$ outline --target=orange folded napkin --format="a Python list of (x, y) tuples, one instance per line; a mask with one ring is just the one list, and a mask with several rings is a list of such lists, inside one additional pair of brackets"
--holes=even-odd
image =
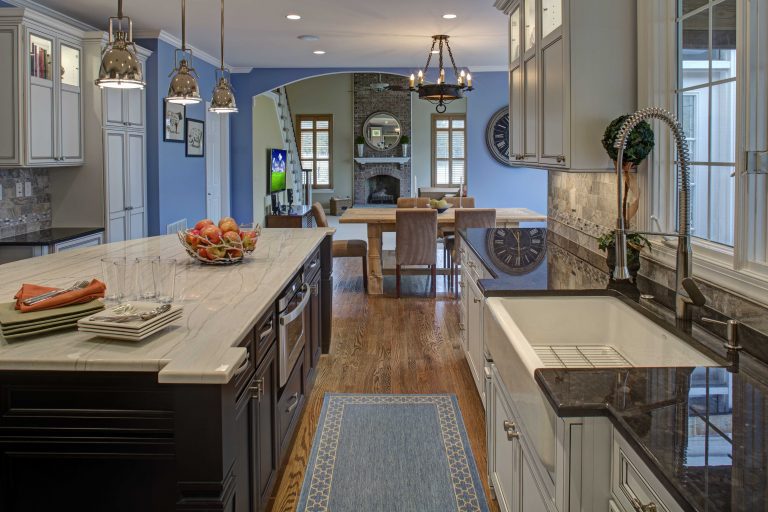
[(24, 300), (52, 291), (60, 289), (29, 284), (23, 284), (21, 288), (14, 297), (16, 300), (15, 310), (19, 310), (23, 313), (56, 308), (76, 304), (85, 303), (95, 299), (104, 297), (106, 287), (104, 283), (94, 278), (87, 287), (62, 294), (29, 306), (23, 304)]

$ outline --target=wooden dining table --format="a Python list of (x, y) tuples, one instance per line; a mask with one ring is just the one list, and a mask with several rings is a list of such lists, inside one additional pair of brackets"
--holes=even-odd
[[(383, 295), (382, 235), (385, 232), (396, 232), (396, 208), (351, 208), (346, 210), (338, 221), (343, 224), (367, 224), (368, 248), (368, 294)], [(521, 222), (546, 222), (548, 216), (525, 208), (496, 208), (496, 227), (518, 227)], [(448, 210), (438, 215), (438, 227), (448, 231), (455, 225), (455, 208), (449, 208)]]

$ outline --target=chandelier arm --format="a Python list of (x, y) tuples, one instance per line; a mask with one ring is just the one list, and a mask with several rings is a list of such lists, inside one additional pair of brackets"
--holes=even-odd
[(453, 68), (454, 73), (457, 80), (458, 80), (459, 74), (458, 69), (455, 63), (454, 57), (449, 43), (450, 42), (446, 41), (446, 45), (451, 63)]
[(429, 66), (430, 65), (433, 53), (432, 52), (434, 51), (437, 40), (436, 38), (433, 38), (432, 45), (430, 50), (428, 53), (428, 58), (424, 69), (423, 72), (424, 77), (426, 77), (428, 72)]

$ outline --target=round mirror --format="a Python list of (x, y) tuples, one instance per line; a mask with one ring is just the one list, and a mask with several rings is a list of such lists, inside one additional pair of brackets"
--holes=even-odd
[(401, 126), (398, 120), (391, 114), (383, 112), (379, 112), (371, 115), (365, 122), (363, 128), (363, 133), (366, 143), (375, 150), (381, 151), (385, 151), (393, 148), (399, 144), (401, 136)]

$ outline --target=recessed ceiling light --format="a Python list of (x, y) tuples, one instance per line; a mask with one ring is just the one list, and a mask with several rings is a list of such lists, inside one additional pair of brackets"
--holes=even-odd
[(449, 19), (456, 19), (457, 17), (457, 15), (455, 14), (449, 13), (442, 15), (443, 19), (451, 20)]
[(303, 41), (318, 41), (320, 38), (318, 36), (312, 35), (301, 35), (297, 38)]
[(316, 55), (322, 55), (326, 54), (326, 52), (322, 50), (316, 50), (312, 52)]
[(301, 16), (297, 14), (288, 14), (286, 17), (287, 19), (292, 20), (300, 20), (301, 18)]

